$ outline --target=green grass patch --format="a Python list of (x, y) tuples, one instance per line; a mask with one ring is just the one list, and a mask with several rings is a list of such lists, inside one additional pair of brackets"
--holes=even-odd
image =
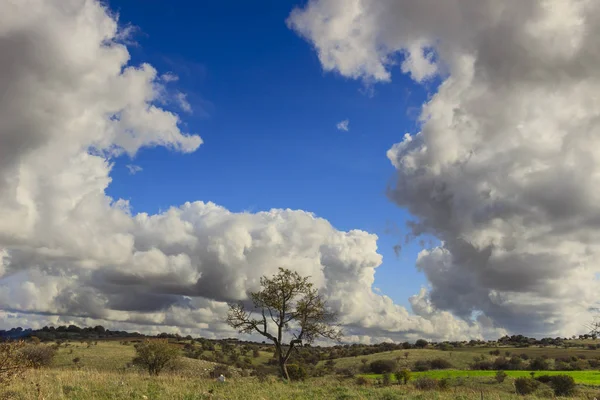
[[(457, 378), (477, 378), (488, 377), (493, 379), (497, 372), (495, 371), (461, 370), (434, 370), (436, 371), (416, 372), (411, 373), (412, 379), (424, 376), (437, 379), (448, 378), (452, 379)], [(576, 383), (591, 386), (600, 386), (600, 371), (535, 371), (535, 376), (548, 375), (568, 375), (573, 377)], [(531, 371), (505, 371), (509, 377), (513, 378), (522, 377), (530, 377)], [(359, 375), (373, 380), (380, 379), (383, 375), (373, 374)]]

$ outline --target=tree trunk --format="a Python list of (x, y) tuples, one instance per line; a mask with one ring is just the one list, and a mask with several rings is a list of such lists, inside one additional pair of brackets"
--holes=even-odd
[(284, 360), (282, 358), (280, 361), (280, 367), (283, 378), (287, 380), (288, 381), (290, 381), (289, 373), (288, 373), (286, 364)]

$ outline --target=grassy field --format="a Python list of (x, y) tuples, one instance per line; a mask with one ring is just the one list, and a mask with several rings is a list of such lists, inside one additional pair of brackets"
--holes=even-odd
[(584, 348), (574, 347), (565, 348), (559, 347), (525, 347), (521, 348), (513, 347), (500, 347), (496, 348), (482, 347), (467, 347), (465, 348), (458, 348), (451, 351), (457, 353), (466, 353), (470, 355), (488, 354), (492, 350), (500, 350), (500, 354), (504, 356), (507, 351), (512, 355), (518, 355), (525, 354), (531, 358), (535, 358), (544, 355), (548, 356), (550, 358), (558, 358), (574, 356), (583, 356), (587, 358), (600, 358), (600, 350), (589, 350)]
[[(50, 368), (28, 371), (22, 379), (18, 379), (0, 391), (0, 400), (57, 399), (91, 400), (126, 399), (130, 400), (171, 399), (191, 400), (196, 399), (254, 399), (263, 400), (278, 399), (371, 400), (430, 400), (475, 400), (488, 399), (499, 400), (552, 398), (552, 391), (548, 386), (542, 385), (535, 396), (522, 397), (514, 394), (513, 379), (519, 376), (529, 376), (529, 371), (506, 371), (509, 376), (504, 383), (499, 384), (494, 381), (495, 371), (445, 370), (412, 373), (413, 380), (421, 376), (436, 378), (450, 378), (450, 388), (442, 391), (418, 391), (413, 384), (385, 386), (376, 384), (377, 375), (363, 375), (370, 378), (368, 385), (359, 385), (355, 379), (330, 376), (321, 378), (311, 378), (304, 382), (285, 383), (272, 376), (261, 382), (256, 377), (242, 377), (239, 372), (222, 384), (208, 377), (215, 363), (182, 357), (178, 367), (153, 378), (143, 371), (129, 366), (135, 354), (133, 344), (122, 344), (117, 341), (99, 341), (97, 345), (88, 346), (87, 343), (73, 342), (61, 346)], [(442, 358), (449, 360), (457, 368), (466, 368), (473, 359), (485, 351), (443, 351), (426, 349), (422, 350), (395, 351), (364, 356), (343, 358), (335, 360), (337, 368), (362, 364), (361, 360), (391, 359), (409, 364), (415, 361)], [(580, 386), (577, 395), (571, 398), (578, 400), (600, 398), (600, 372), (593, 371), (568, 372)], [(253, 359), (257, 362), (264, 361), (272, 355), (265, 351), (261, 356)], [(537, 376), (544, 374), (560, 374), (565, 372), (551, 371), (547, 372), (536, 372)], [(514, 353), (521, 354), (523, 349), (515, 349)]]
[[(535, 396), (516, 396), (511, 384), (452, 387), (445, 391), (427, 392), (415, 390), (411, 385), (394, 385), (389, 387), (375, 386), (357, 386), (350, 380), (340, 381), (330, 378), (317, 378), (303, 382), (286, 384), (274, 379), (268, 382), (260, 382), (254, 378), (240, 378), (221, 383), (208, 379), (192, 379), (174, 374), (166, 374), (156, 377), (132, 373), (99, 372), (92, 370), (79, 370), (52, 369), (48, 370), (32, 370), (24, 378), (15, 382), (4, 392), (3, 399), (25, 400), (29, 399), (126, 400), (147, 400), (158, 399), (181, 400), (244, 400), (248, 399), (267, 400), (319, 400), (480, 400), (483, 392), (483, 398), (497, 400), (522, 399), (527, 400), (551, 398), (551, 394), (547, 389), (539, 391)], [(575, 400), (592, 399), (598, 393), (587, 391), (571, 398)]]
[[(447, 378), (453, 379), (456, 378), (488, 378), (493, 379), (497, 371), (458, 370), (434, 370), (436, 371), (414, 372), (411, 375), (413, 379), (424, 376), (438, 379)], [(600, 386), (600, 371), (536, 371), (534, 376), (549, 375), (568, 375), (573, 377), (576, 383), (591, 386)], [(530, 377), (530, 371), (505, 371), (509, 378), (526, 377)], [(372, 379), (376, 379), (381, 378), (381, 375), (373, 374), (364, 374), (363, 376)]]
[[(77, 370), (82, 369), (86, 370), (120, 372), (127, 372), (130, 367), (128, 367), (135, 355), (135, 350), (132, 344), (126, 345), (121, 344), (117, 341), (101, 341), (96, 345), (89, 346), (77, 342), (73, 343), (68, 343), (68, 347), (61, 347), (58, 351), (53, 361), (52, 367), (58, 369), (64, 369)], [(178, 374), (186, 376), (202, 376), (207, 377), (215, 364), (211, 362), (181, 357), (177, 365)], [(72, 360), (79, 359), (77, 363)]]
[[(398, 350), (362, 356), (339, 358), (334, 360), (336, 368), (358, 367), (362, 365), (362, 359), (366, 359), (368, 363), (377, 360), (388, 359), (398, 361), (399, 367), (407, 366), (418, 360), (430, 360), (440, 358), (448, 360), (456, 369), (467, 369), (469, 364), (473, 362), (473, 359), (481, 354), (477, 352), (457, 351), (445, 351), (429, 349), (413, 349), (409, 350)], [(324, 363), (324, 361), (320, 361), (320, 365)]]
[[(339, 358), (334, 360), (337, 368), (358, 367), (362, 364), (362, 359), (366, 359), (368, 363), (377, 360), (388, 359), (397, 361), (400, 367), (408, 367), (418, 360), (430, 360), (438, 358), (447, 360), (452, 364), (455, 369), (469, 369), (469, 365), (474, 362), (474, 358), (484, 355), (493, 358), (489, 353), (493, 350), (500, 349), (500, 355), (505, 356), (507, 351), (512, 355), (518, 355), (525, 354), (531, 359), (545, 355), (551, 358), (578, 356), (582, 356), (588, 359), (596, 358), (600, 358), (600, 350), (590, 350), (578, 348), (529, 347), (527, 348), (505, 347), (492, 348), (485, 347), (466, 347), (445, 351), (430, 349), (422, 349), (400, 350), (378, 353), (362, 356)], [(322, 365), (324, 361), (319, 362)]]

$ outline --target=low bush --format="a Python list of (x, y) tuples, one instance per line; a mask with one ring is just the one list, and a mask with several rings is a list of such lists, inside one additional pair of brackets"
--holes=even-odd
[(210, 372), (210, 377), (212, 378), (216, 378), (222, 375), (228, 378), (232, 376), (229, 366), (221, 364), (216, 364)]
[(407, 384), (411, 377), (411, 371), (407, 369), (403, 369), (401, 370), (396, 372), (395, 375), (396, 378), (399, 383), (402, 383)]
[(364, 377), (360, 376), (355, 379), (355, 382), (357, 385), (364, 386), (370, 385), (370, 380)]
[[(175, 363), (179, 355), (179, 349), (175, 346), (170, 344), (167, 339), (160, 339), (158, 340), (146, 340), (143, 342), (135, 345), (136, 356), (133, 361), (133, 363), (147, 369), (150, 375), (157, 375), (164, 369)], [(92, 343), (88, 342), (88, 348)]]
[(529, 369), (535, 371), (540, 371), (547, 370), (550, 368), (548, 360), (545, 359), (541, 357), (538, 357), (530, 362)]
[(453, 367), (452, 363), (445, 359), (441, 358), (437, 358), (429, 361), (430, 368), (435, 370), (444, 369), (448, 369), (453, 368)]
[(484, 360), (479, 360), (481, 361), (477, 361), (470, 365), (470, 369), (475, 370), (494, 370), (495, 368), (494, 363), (490, 361)]
[(415, 371), (420, 372), (429, 371), (431, 367), (430, 363), (428, 361), (424, 360), (417, 360), (413, 365), (412, 370)]
[(537, 376), (536, 380), (543, 383), (548, 384), (551, 386), (556, 396), (568, 396), (573, 394), (575, 390), (576, 386), (575, 382), (573, 377), (568, 375), (542, 375), (538, 377)]
[(56, 351), (53, 347), (44, 345), (39, 345), (31, 344), (33, 345), (28, 345), (22, 348), (20, 351), (21, 356), (26, 360), (27, 360), (32, 367), (37, 368), (48, 366), (51, 364), (56, 353)]
[(450, 380), (447, 378), (443, 378), (438, 381), (438, 389), (441, 390), (445, 390), (449, 388), (450, 386)]
[(528, 378), (524, 377), (518, 377), (514, 383), (516, 392), (521, 395), (526, 395), (531, 394), (536, 391), (539, 386), (539, 382), (533, 379)]
[(375, 360), (370, 363), (369, 366), (370, 371), (375, 374), (381, 374), (394, 372), (396, 368), (396, 363), (392, 360)]
[(307, 373), (306, 369), (301, 365), (294, 364), (291, 364), (287, 365), (287, 370), (290, 380), (295, 381), (301, 381), (305, 380), (308, 374)]
[(414, 385), (416, 389), (423, 390), (436, 390), (438, 387), (438, 380), (432, 378), (426, 377), (420, 377), (414, 381)]
[(336, 374), (342, 376), (346, 378), (352, 378), (356, 375), (357, 371), (357, 369), (356, 368), (351, 366), (352, 367), (340, 368), (336, 369)]
[(388, 386), (391, 384), (391, 379), (392, 375), (389, 373), (384, 373), (382, 376), (382, 381), (383, 385)]
[(500, 370), (496, 372), (495, 379), (497, 383), (503, 383), (507, 376), (507, 375), (504, 371)]

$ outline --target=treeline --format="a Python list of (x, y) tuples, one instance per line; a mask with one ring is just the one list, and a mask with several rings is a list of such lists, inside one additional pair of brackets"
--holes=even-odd
[(35, 337), (42, 341), (69, 340), (96, 339), (102, 339), (128, 337), (146, 337), (138, 332), (114, 331), (106, 329), (102, 326), (88, 327), (83, 328), (73, 325), (61, 326), (56, 327), (52, 326), (46, 326), (41, 329), (34, 330), (29, 328), (25, 329), (19, 327), (8, 330), (0, 330), (0, 338), (3, 340), (16, 340), (20, 339), (25, 340)]

